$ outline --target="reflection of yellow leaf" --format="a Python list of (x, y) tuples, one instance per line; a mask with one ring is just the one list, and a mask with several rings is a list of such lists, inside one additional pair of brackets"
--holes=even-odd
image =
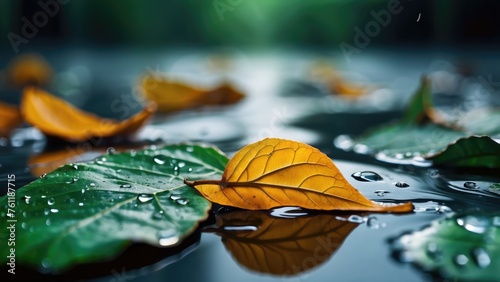
[(221, 180), (210, 180), (184, 181), (194, 187), (207, 199), (218, 204), (252, 210), (263, 210), (281, 206), (296, 206), (308, 209), (325, 210), (354, 210), (380, 212), (410, 212), (414, 209), (411, 203), (394, 206), (382, 206), (371, 201), (365, 197), (346, 181), (338, 169), (328, 157), (317, 149), (308, 145), (293, 141), (271, 138), (248, 145), (239, 151), (235, 155), (228, 163)]
[(234, 87), (226, 83), (219, 86), (213, 89), (199, 89), (177, 81), (170, 80), (163, 76), (157, 73), (146, 73), (141, 80), (141, 89), (142, 93), (147, 99), (157, 103), (159, 112), (167, 112), (176, 111), (210, 105), (212, 106), (234, 104), (243, 98), (244, 94), (235, 89)]
[(9, 136), (11, 131), (23, 122), (22, 117), (20, 111), (17, 107), (9, 105), (5, 103), (0, 102), (0, 137), (2, 137)]
[(87, 140), (93, 138), (105, 138), (120, 135), (128, 135), (133, 133), (146, 123), (154, 111), (154, 107), (148, 107), (139, 113), (124, 121), (119, 121), (104, 119), (89, 113), (80, 110), (63, 100), (35, 87), (30, 87), (25, 89), (21, 106), (22, 113), (26, 121), (41, 130), (44, 134), (75, 142)]
[[(226, 248), (238, 263), (254, 271), (278, 275), (294, 275), (314, 268), (326, 261), (333, 255), (352, 231), (358, 224), (346, 221), (338, 220), (332, 214), (321, 214), (291, 218), (279, 218), (273, 217), (262, 211), (239, 211), (219, 214), (217, 220), (218, 232)], [(244, 226), (254, 226), (259, 228), (255, 231), (249, 230), (236, 230)], [(229, 227), (233, 227), (231, 231)]]
[(53, 71), (50, 65), (42, 56), (35, 54), (24, 54), (16, 57), (11, 61), (6, 70), (6, 72), (11, 84), (15, 86), (24, 86), (33, 84), (38, 85), (44, 85), (49, 83), (52, 78)]

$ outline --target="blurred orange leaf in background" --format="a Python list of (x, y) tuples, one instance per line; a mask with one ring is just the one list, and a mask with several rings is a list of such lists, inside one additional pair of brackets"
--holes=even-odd
[(199, 180), (191, 181), (185, 180), (186, 184), (193, 186), (207, 199), (220, 205), (236, 207), (251, 210), (266, 210), (277, 207), (292, 206), (315, 210), (342, 210), (384, 212), (405, 213), (413, 211), (413, 206), (411, 202), (393, 206), (382, 206), (366, 198), (345, 179), (330, 158), (315, 148), (306, 144), (294, 141), (274, 138), (269, 138), (246, 146), (236, 153), (228, 163), (222, 176), (222, 180)]
[(53, 70), (50, 64), (41, 55), (35, 54), (23, 54), (13, 58), (9, 64), (6, 69), (6, 73), (9, 83), (16, 87), (20, 87), (28, 85), (38, 85), (40, 86), (48, 84), (51, 80), (53, 75)]
[(116, 136), (126, 136), (135, 132), (145, 124), (155, 111), (155, 107), (151, 105), (147, 106), (140, 112), (126, 120), (118, 121), (109, 119), (101, 118), (91, 113), (85, 112), (75, 107), (67, 102), (48, 93), (36, 87), (29, 87), (25, 89), (22, 99), (21, 110), (26, 121), (38, 129), (46, 135), (60, 138), (67, 141), (74, 142), (84, 141), (93, 138), (104, 138)]
[(213, 106), (234, 104), (241, 100), (245, 95), (228, 83), (224, 83), (212, 89), (205, 89), (197, 88), (181, 82), (168, 79), (164, 74), (160, 74), (156, 72), (149, 72), (142, 76), (141, 81), (140, 89), (143, 95), (146, 99), (157, 103), (158, 111), (163, 112), (169, 112), (195, 108), (206, 106)]
[(20, 110), (15, 106), (10, 105), (2, 102), (0, 102), (0, 137), (5, 137), (10, 135), (11, 131), (21, 124), (23, 121)]

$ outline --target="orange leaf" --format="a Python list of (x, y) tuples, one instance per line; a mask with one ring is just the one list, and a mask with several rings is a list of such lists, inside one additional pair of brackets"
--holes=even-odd
[(227, 165), (221, 180), (209, 180), (185, 181), (186, 184), (193, 186), (207, 199), (218, 204), (252, 210), (264, 210), (282, 206), (296, 206), (308, 209), (323, 210), (353, 210), (379, 212), (391, 212), (404, 213), (413, 211), (413, 205), (409, 202), (401, 205), (391, 206), (383, 206), (373, 202), (365, 197), (357, 190), (347, 182), (331, 159), (314, 147), (298, 142), (274, 138), (270, 138), (248, 145), (237, 152)]
[(51, 81), (53, 72), (52, 68), (48, 62), (41, 56), (37, 54), (24, 54), (16, 57), (10, 62), (6, 70), (6, 72), (11, 84), (18, 87), (32, 84), (39, 85), (45, 85)]
[(151, 105), (147, 107), (137, 114), (126, 120), (122, 121), (117, 121), (108, 119), (104, 119), (90, 113), (82, 111), (63, 100), (35, 87), (30, 87), (25, 89), (22, 99), (21, 110), (26, 121), (36, 127), (46, 135), (57, 137), (65, 140), (74, 142), (83, 141), (93, 138), (104, 138), (121, 135), (128, 135), (133, 133), (146, 123), (155, 110)]
[(314, 66), (312, 71), (312, 75), (319, 78), (320, 80), (324, 82), (332, 94), (339, 95), (346, 98), (357, 98), (374, 90), (375, 88), (374, 86), (370, 86), (360, 85), (349, 81), (343, 78), (337, 70), (331, 66), (327, 64), (323, 63), (319, 63)]
[(234, 87), (226, 83), (212, 89), (204, 89), (196, 88), (180, 82), (167, 79), (164, 75), (148, 72), (141, 78), (141, 92), (147, 99), (157, 103), (159, 112), (170, 112), (210, 105), (212, 106), (233, 104), (241, 100), (245, 95), (234, 88)]
[[(328, 260), (338, 249), (346, 238), (359, 224), (336, 219), (332, 214), (321, 214), (291, 218), (279, 218), (270, 216), (267, 212), (259, 211), (238, 211), (236, 212), (217, 214), (217, 234), (221, 236), (226, 248), (237, 262), (251, 270), (263, 273), (278, 275), (293, 275), (313, 269)], [(249, 226), (257, 227), (257, 230), (244, 230)]]
[(11, 131), (15, 128), (22, 123), (23, 120), (20, 111), (17, 107), (9, 105), (5, 103), (0, 102), (0, 137), (9, 136)]

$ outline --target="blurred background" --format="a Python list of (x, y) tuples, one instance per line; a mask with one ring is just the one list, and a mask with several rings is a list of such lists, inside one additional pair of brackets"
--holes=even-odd
[[(27, 38), (31, 42), (19, 45), (21, 53), (42, 46), (55, 48), (59, 44), (72, 44), (96, 46), (130, 46), (148, 48), (161, 48), (175, 46), (208, 47), (233, 46), (244, 48), (292, 47), (299, 48), (337, 48), (341, 42), (353, 42), (353, 27), (363, 28), (373, 17), (370, 11), (386, 10), (391, 1), (379, 0), (350, 0), (270, 1), (262, 0), (167, 1), (153, 0), (149, 1), (45, 0), (3, 0), (0, 15), (1, 44), (4, 55), (13, 49), (6, 35), (12, 33), (22, 36), (25, 17), (30, 22), (37, 25), (38, 30), (33, 38)], [(496, 1), (401, 0), (397, 1), (401, 10), (373, 40), (374, 46), (395, 47), (445, 46), (450, 47), (498, 44), (500, 37), (498, 30), (500, 20), (496, 13), (500, 7)]]

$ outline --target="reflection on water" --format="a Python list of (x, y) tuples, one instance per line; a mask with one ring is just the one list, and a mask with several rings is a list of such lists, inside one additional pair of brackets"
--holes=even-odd
[(329, 259), (337, 250), (348, 236), (359, 225), (351, 220), (340, 220), (332, 214), (323, 214), (309, 215), (303, 212), (288, 218), (274, 216), (265, 211), (235, 211), (217, 215), (216, 223), (217, 225), (216, 234), (222, 237), (222, 241), (226, 249), (241, 266), (256, 272), (284, 276), (296, 275), (300, 273), (314, 269)]

